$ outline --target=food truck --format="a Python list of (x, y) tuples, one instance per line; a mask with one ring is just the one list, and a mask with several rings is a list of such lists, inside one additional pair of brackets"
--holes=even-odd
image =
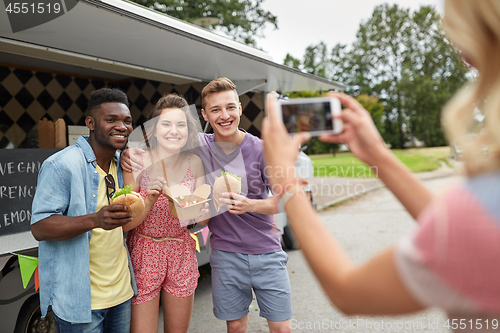
[[(201, 107), (201, 91), (205, 84), (217, 77), (229, 77), (237, 86), (243, 110), (240, 127), (255, 135), (260, 136), (261, 121), (264, 116), (264, 96), (267, 91), (344, 90), (340, 84), (275, 63), (269, 55), (262, 51), (218, 35), (210, 31), (127, 1), (117, 0), (64, 0), (56, 15), (40, 17), (32, 13), (30, 17), (19, 19), (14, 9), (5, 7), (6, 2), (0, 3), (0, 332), (56, 332), (54, 318), (40, 319), (38, 293), (35, 289), (36, 272), (24, 288), (21, 276), (19, 256), (37, 257), (37, 242), (30, 233), (31, 203), (35, 192), (38, 171), (45, 158), (67, 145), (74, 143), (78, 135), (87, 133), (84, 122), (89, 95), (93, 90), (103, 87), (118, 87), (128, 95), (134, 127), (144, 122), (147, 113), (161, 96), (167, 93), (181, 94), (200, 111)], [(43, 119), (58, 123), (65, 133), (60, 132), (55, 136), (65, 141), (56, 148), (47, 138)], [(207, 263), (211, 245), (199, 236), (201, 248), (198, 258), (200, 264)]]

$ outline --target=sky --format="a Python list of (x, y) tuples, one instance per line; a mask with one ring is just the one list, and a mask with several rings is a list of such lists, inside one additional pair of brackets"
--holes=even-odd
[(370, 18), (376, 6), (384, 3), (397, 4), (403, 8), (409, 8), (413, 11), (418, 9), (422, 5), (434, 5), (438, 11), (443, 14), (444, 0), (311, 0), (264, 0), (261, 7), (278, 17), (278, 31), (268, 23), (264, 31), (264, 38), (256, 38), (257, 45), (272, 56), (274, 61), (281, 64), (287, 53), (289, 53), (296, 58), (302, 59), (306, 48), (311, 45), (324, 41), (330, 50), (336, 43), (351, 44), (355, 40), (355, 36), (361, 22)]

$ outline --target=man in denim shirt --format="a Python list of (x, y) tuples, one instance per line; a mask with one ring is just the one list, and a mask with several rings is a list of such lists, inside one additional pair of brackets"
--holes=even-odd
[(31, 227), (34, 236), (39, 242), (39, 266), (40, 296), (42, 316), (46, 315), (50, 305), (56, 317), (59, 332), (129, 332), (130, 320), (130, 300), (134, 293), (135, 282), (129, 264), (128, 253), (123, 241), (122, 226), (131, 220), (130, 214), (123, 205), (109, 205), (109, 198), (116, 189), (123, 186), (122, 174), (117, 149), (124, 148), (132, 129), (132, 120), (126, 95), (121, 90), (104, 88), (92, 92), (89, 101), (89, 115), (84, 122), (90, 130), (89, 139), (80, 136), (77, 143), (49, 157), (43, 164), (39, 174), (36, 194), (33, 201)]

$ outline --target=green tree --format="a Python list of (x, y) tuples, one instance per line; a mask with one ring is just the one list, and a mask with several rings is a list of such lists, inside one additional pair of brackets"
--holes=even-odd
[(238, 41), (256, 46), (255, 36), (261, 37), (264, 26), (268, 23), (272, 24), (277, 30), (277, 17), (260, 7), (263, 0), (225, 0), (221, 1), (205, 0), (131, 0), (137, 3), (185, 21), (192, 22), (196, 19), (206, 17), (215, 17), (219, 19), (218, 23), (211, 26), (216, 30), (222, 32)]
[(307, 73), (315, 75), (326, 78), (329, 71), (329, 63), (327, 47), (324, 42), (320, 42), (317, 46), (312, 45), (307, 47), (305, 52), (303, 61), (302, 66), (302, 70)]
[(301, 60), (297, 58), (294, 57), (288, 53), (287, 54), (283, 62), (283, 64), (289, 67), (296, 69), (301, 69)]
[(370, 19), (360, 25), (357, 35), (357, 39), (353, 46), (354, 54), (363, 64), (358, 70), (356, 79), (362, 80), (359, 85), (372, 88), (370, 90), (383, 98), (385, 102), (385, 120), (384, 131), (386, 138), (393, 146), (402, 147), (405, 141), (404, 131), (405, 112), (403, 108), (401, 91), (397, 89), (401, 77), (403, 66), (412, 57), (408, 52), (408, 37), (411, 33), (410, 14), (408, 9), (401, 9), (396, 5), (390, 6), (386, 4), (376, 7)]
[(380, 101), (378, 96), (371, 96), (367, 94), (362, 94), (355, 97), (355, 98), (370, 114), (377, 128), (382, 135), (384, 134), (383, 122), (382, 121), (384, 113), (384, 103)]
[(432, 6), (423, 6), (412, 14), (409, 10), (393, 5), (383, 4), (375, 8), (371, 17), (360, 25), (355, 41), (351, 46), (336, 44), (328, 54), (324, 43), (309, 46), (306, 50), (301, 64), (297, 67), (304, 71), (343, 83), (347, 86), (346, 92), (352, 96), (363, 95), (377, 96), (384, 105), (380, 122), (376, 121), (385, 141), (396, 147), (402, 147), (411, 135), (431, 146), (444, 145), (445, 141), (440, 121), (440, 111), (449, 98), (467, 81), (467, 69), (444, 34), (440, 25), (440, 17)]
[(351, 95), (355, 95), (360, 93), (360, 87), (356, 84), (361, 80), (355, 80), (354, 78), (356, 70), (356, 66), (363, 63), (354, 61), (354, 53), (348, 50), (347, 45), (337, 44), (332, 49), (330, 56), (330, 63), (332, 65), (328, 68), (332, 71), (326, 74), (326, 78), (329, 78), (334, 81), (342, 83), (347, 85), (345, 92)]
[(440, 25), (439, 17), (431, 7), (423, 7), (412, 16), (415, 31), (410, 37), (410, 45), (422, 44), (418, 47), (413, 47), (412, 52), (413, 56), (408, 63), (409, 68), (405, 70), (399, 88), (412, 98), (406, 99), (406, 108), (408, 112), (408, 132), (424, 142), (428, 146), (438, 146), (447, 144), (444, 135), (441, 125), (440, 112), (441, 108), (467, 80), (468, 71), (450, 43), (446, 38)]
[(440, 122), (440, 111), (445, 103), (466, 80), (467, 70), (444, 34), (440, 25), (440, 17), (432, 6), (423, 6), (417, 11), (413, 13), (396, 5), (391, 6), (384, 4), (375, 8), (371, 18), (361, 24), (351, 53), (352, 75), (350, 83), (361, 87), (360, 91), (379, 95), (384, 102), (385, 106), (383, 119), (384, 123), (384, 139), (394, 147), (403, 147), (410, 134), (423, 141), (428, 146), (441, 145), (445, 144)]

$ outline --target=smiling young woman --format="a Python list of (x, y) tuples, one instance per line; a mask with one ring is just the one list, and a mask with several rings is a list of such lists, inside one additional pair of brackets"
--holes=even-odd
[[(138, 296), (132, 299), (131, 332), (157, 332), (158, 322), (158, 310), (160, 297), (163, 307), (165, 332), (188, 332), (198, 275), (198, 266), (195, 253), (195, 243), (188, 230), (170, 211), (168, 199), (161, 193), (168, 180), (168, 185), (179, 184), (188, 187), (191, 191), (205, 183), (204, 170), (200, 158), (191, 152), (197, 138), (197, 127), (186, 100), (178, 95), (170, 94), (159, 99), (146, 124), (144, 143), (146, 150), (144, 157), (144, 166), (136, 179), (133, 173), (124, 172), (124, 183), (132, 185), (134, 191), (139, 192), (145, 201), (145, 210), (123, 229), (126, 231), (131, 230), (127, 240), (138, 288)], [(200, 223), (205, 223), (206, 216), (198, 219)]]

